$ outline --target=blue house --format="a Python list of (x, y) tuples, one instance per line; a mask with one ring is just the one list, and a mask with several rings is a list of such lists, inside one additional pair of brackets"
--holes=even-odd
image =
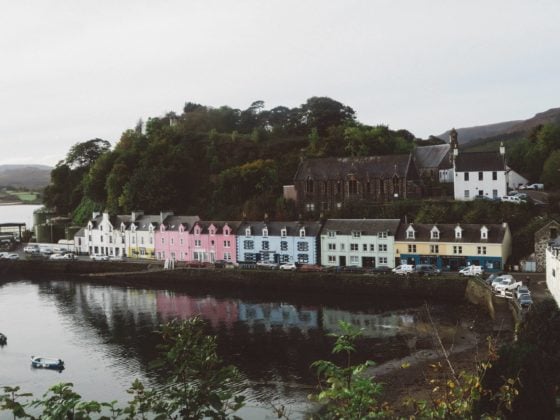
[(321, 222), (271, 222), (267, 221), (261, 222), (243, 221), (237, 230), (237, 262), (255, 263), (260, 261), (277, 263), (294, 262), (305, 264), (318, 264), (320, 260), (318, 253), (319, 249), (319, 236), (321, 228)]

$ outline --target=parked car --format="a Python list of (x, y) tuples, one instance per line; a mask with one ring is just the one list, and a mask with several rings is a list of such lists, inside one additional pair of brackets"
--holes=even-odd
[(526, 309), (526, 308), (530, 307), (533, 303), (533, 301), (530, 294), (523, 294), (519, 296), (518, 301), (521, 307)]
[(230, 269), (234, 268), (238, 266), (238, 264), (231, 261), (223, 260), (216, 260), (214, 263), (214, 267), (217, 268), (223, 268)]
[(256, 263), (257, 268), (274, 270), (278, 269), (278, 264), (274, 262), (266, 261), (260, 261)]
[(123, 257), (119, 255), (120, 256), (114, 255), (112, 256), (110, 256), (109, 259), (111, 261), (123, 261)]
[(92, 254), (90, 257), (91, 260), (96, 261), (108, 261), (109, 259), (110, 258), (106, 255), (98, 255)]
[(23, 249), (25, 253), (32, 253), (30, 254), (39, 253), (40, 251), (39, 246), (35, 245), (28, 245), (23, 248)]
[(279, 268), (280, 270), (295, 271), (298, 269), (297, 264), (292, 262), (293, 263), (284, 263), (279, 266)]
[(378, 267), (373, 267), (365, 270), (369, 273), (372, 274), (387, 274), (392, 272), (392, 269), (388, 266), (376, 266)]
[(513, 282), (513, 276), (512, 276), (508, 274), (504, 274), (497, 276), (492, 279), (491, 285), (493, 289), (496, 285), (501, 283), (504, 280), (508, 280), (511, 282)]
[(392, 271), (393, 273), (401, 275), (405, 274), (409, 274), (413, 272), (414, 270), (414, 265), (406, 264), (402, 264), (392, 269)]
[(12, 260), (17, 260), (19, 259), (19, 255), (15, 253), (11, 253), (9, 254), (4, 258)]
[(420, 275), (437, 275), (441, 274), (441, 270), (439, 269), (435, 266), (431, 264), (417, 264), (414, 269), (414, 273)]
[(501, 198), (502, 203), (503, 202), (507, 202), (511, 203), (520, 204), (524, 202), (525, 201), (521, 199), (517, 196), (505, 196)]
[(526, 294), (530, 295), (530, 292), (527, 286), (522, 286), (518, 287), (515, 293), (517, 299), (519, 299), (521, 295)]
[(502, 291), (513, 291), (518, 288), (522, 286), (522, 282), (520, 281), (515, 281), (515, 279), (511, 278), (512, 279), (507, 278), (509, 279), (504, 279), (499, 283), (495, 284), (493, 287), (494, 291), (498, 293)]
[[(532, 183), (534, 184), (530, 184), (526, 185), (524, 189), (529, 190), (544, 190), (544, 184), (540, 183)], [(521, 190), (521, 187), (520, 188)]]
[(7, 252), (0, 252), (0, 259), (7, 258), (8, 254)]
[(56, 253), (49, 255), (48, 259), (53, 260), (58, 260), (65, 259), (64, 255), (62, 254)]
[(484, 270), (483, 270), (482, 266), (476, 265), (471, 265), (461, 269), (458, 271), (459, 275), (466, 276), (471, 276), (482, 275)]

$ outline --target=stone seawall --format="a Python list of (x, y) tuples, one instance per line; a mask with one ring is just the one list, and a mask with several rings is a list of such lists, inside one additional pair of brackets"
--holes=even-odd
[(8, 261), (0, 260), (0, 274), (36, 279), (45, 278), (71, 278), (91, 282), (116, 284), (140, 287), (176, 287), (181, 286), (225, 290), (265, 291), (269, 293), (287, 293), (324, 294), (354, 296), (362, 298), (376, 298), (389, 297), (393, 299), (403, 298), (424, 299), (435, 301), (464, 301), (468, 279), (455, 276), (437, 276), (429, 277), (313, 272), (287, 272), (281, 271), (201, 268), (184, 268), (173, 270), (162, 270), (161, 265), (156, 262), (151, 263), (68, 261), (69, 262), (24, 260), (16, 261)]

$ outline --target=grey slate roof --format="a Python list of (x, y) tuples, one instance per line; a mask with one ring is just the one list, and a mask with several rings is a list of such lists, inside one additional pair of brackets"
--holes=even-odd
[(320, 180), (339, 179), (346, 176), (351, 173), (359, 177), (386, 178), (396, 175), (402, 178), (408, 176), (409, 169), (411, 165), (411, 154), (395, 155), (374, 156), (350, 158), (351, 157), (339, 158), (332, 157), (326, 158), (309, 159), (301, 162), (294, 177), (294, 181), (305, 180), (309, 177), (315, 180)]
[[(446, 242), (469, 243), (502, 243), (507, 229), (501, 224), (422, 224), (412, 223), (411, 225), (402, 224), (399, 228), (395, 240), (399, 241), (420, 242), (432, 242), (437, 243)], [(410, 225), (415, 229), (415, 239), (410, 239), (406, 237), (406, 231)], [(435, 226), (440, 230), (439, 239), (431, 239), (431, 229)], [(481, 233), (480, 229), (484, 226), (488, 229), (488, 239), (481, 240)], [(455, 239), (455, 229), (458, 225), (463, 229), (461, 238)]]
[(417, 168), (434, 168), (439, 167), (443, 160), (447, 158), (449, 162), (448, 155), (450, 151), (450, 144), (442, 144), (440, 145), (435, 145), (416, 147), (414, 150), (414, 158)]
[(505, 171), (506, 169), (505, 160), (499, 152), (471, 152), (465, 153), (460, 152), (456, 158), (455, 165), (456, 172), (493, 171)]
[(388, 232), (388, 234), (394, 236), (396, 233), (400, 224), (400, 219), (327, 219), (323, 227), (323, 234), (328, 231), (335, 231), (339, 234), (350, 234), (357, 231), (364, 235), (376, 235), (380, 232)]
[(185, 230), (190, 230), (193, 225), (199, 220), (199, 216), (188, 216), (174, 215), (170, 215), (165, 218), (163, 222), (167, 231), (178, 231), (181, 224), (184, 226)]
[(288, 221), (284, 222), (280, 221), (269, 222), (257, 221), (242, 221), (237, 230), (236, 234), (244, 237), (246, 228), (250, 227), (253, 235), (258, 236), (262, 235), (262, 230), (266, 227), (268, 230), (268, 236), (281, 236), (281, 230), (285, 228), (287, 231), (287, 236), (299, 236), (299, 232), (302, 227), (305, 228), (306, 236), (318, 236), (321, 230), (322, 224), (319, 222), (308, 222)]
[(242, 221), (204, 221), (198, 220), (192, 223), (190, 230), (191, 234), (195, 226), (200, 226), (203, 234), (208, 233), (208, 228), (212, 225), (217, 228), (216, 233), (219, 234), (223, 234), (223, 229), (227, 224), (231, 229), (232, 233), (235, 233)]

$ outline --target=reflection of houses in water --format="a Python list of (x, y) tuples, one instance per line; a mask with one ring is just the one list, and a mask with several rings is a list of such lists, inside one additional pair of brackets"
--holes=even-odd
[(184, 295), (178, 295), (169, 291), (159, 291), (156, 298), (157, 302), (157, 310), (163, 320), (170, 320), (174, 318), (186, 319), (195, 316), (200, 316), (211, 324), (215, 328), (221, 325), (225, 325), (230, 328), (238, 318), (238, 306), (237, 301), (229, 300), (218, 300), (212, 297), (194, 298)]
[(416, 320), (414, 315), (406, 313), (385, 313), (379, 314), (353, 313), (346, 311), (339, 310), (323, 309), (323, 326), (326, 331), (336, 332), (340, 330), (339, 325), (339, 321), (344, 321), (359, 328), (363, 329), (362, 333), (364, 337), (377, 338), (393, 337), (399, 334), (403, 334), (415, 332), (416, 326)]
[(158, 322), (157, 317), (156, 306), (155, 291), (140, 289), (120, 289), (112, 287), (102, 287), (86, 285), (77, 285), (78, 291), (76, 295), (77, 303), (76, 307), (81, 309), (88, 308), (89, 311), (104, 315), (110, 328), (114, 327), (114, 320), (116, 317), (125, 318), (132, 318), (133, 322), (137, 325), (148, 320), (155, 324)]
[(251, 328), (257, 325), (263, 325), (268, 332), (273, 327), (282, 327), (283, 329), (294, 328), (298, 328), (303, 331), (307, 331), (318, 327), (318, 309), (307, 307), (297, 308), (293, 305), (278, 303), (269, 303), (255, 304), (239, 303), (239, 320), (245, 323)]

